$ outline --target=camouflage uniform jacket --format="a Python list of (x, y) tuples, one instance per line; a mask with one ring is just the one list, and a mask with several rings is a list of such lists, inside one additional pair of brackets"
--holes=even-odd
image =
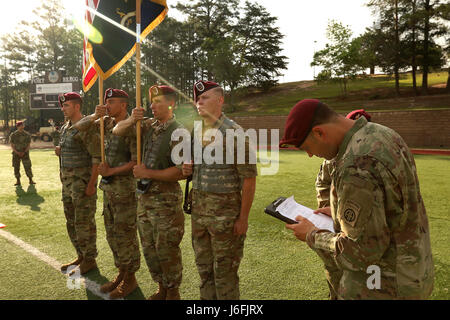
[[(414, 158), (402, 138), (394, 131), (378, 124), (370, 123), (364, 118), (360, 118), (346, 135), (335, 159), (334, 169), (331, 173), (332, 179), (330, 197), (332, 216), (335, 226), (336, 233), (320, 231), (309, 233), (307, 237), (307, 244), (313, 249), (332, 258), (343, 273), (340, 280), (339, 293), (340, 298), (349, 299), (424, 299), (429, 297), (433, 288), (434, 272), (431, 250), (428, 220), (419, 187)], [(372, 265), (379, 267), (381, 272), (381, 289), (370, 289), (368, 285), (370, 274), (367, 270)]]
[(330, 206), (330, 197), (331, 177), (331, 173), (334, 164), (333, 160), (324, 160), (321, 166), (315, 182), (316, 194), (318, 204), (318, 208), (321, 208)]
[[(142, 152), (142, 163), (145, 163), (147, 153), (153, 151), (145, 149), (145, 138), (149, 131), (153, 130), (151, 138), (154, 143), (168, 128), (172, 123), (177, 121), (174, 114), (173, 117), (166, 122), (162, 123), (158, 120), (154, 118), (148, 118), (141, 121), (142, 135), (143, 139), (142, 140), (143, 147)], [(171, 193), (179, 195), (181, 189), (178, 182), (169, 182), (163, 181), (153, 180), (147, 194), (167, 193)], [(171, 141), (171, 144), (166, 155), (170, 166), (175, 166), (171, 160), (171, 153), (173, 148), (179, 141)], [(129, 131), (128, 129), (127, 136), (136, 137), (136, 126), (132, 126)], [(176, 167), (181, 170), (181, 165)], [(178, 125), (182, 127), (181, 124)]]
[[(136, 139), (128, 136), (124, 137), (121, 137), (113, 135), (112, 131), (117, 122), (112, 118), (108, 116), (104, 117), (105, 147), (105, 159), (110, 167), (114, 167), (115, 162), (120, 166), (131, 161), (137, 161), (137, 146)], [(101, 181), (99, 185), (100, 190), (111, 191), (117, 194), (128, 194), (135, 191), (136, 185), (132, 170), (115, 176), (114, 176), (110, 183), (106, 184)], [(96, 120), (95, 125), (96, 131), (99, 132), (100, 120)], [(125, 150), (125, 154), (116, 154), (119, 152), (124, 153)]]
[(10, 137), (10, 143), (14, 145), (15, 149), (19, 152), (24, 152), (25, 150), (31, 142), (31, 136), (28, 132), (24, 131), (17, 130), (11, 134)]
[[(214, 163), (210, 165), (205, 164), (205, 159), (203, 159), (203, 164), (195, 164), (193, 171), (193, 189), (197, 189), (207, 193), (207, 191), (202, 190), (206, 184), (210, 184), (210, 189), (217, 189), (217, 191), (210, 193), (220, 193), (241, 192), (243, 181), (246, 178), (252, 178), (257, 176), (257, 170), (256, 163), (249, 163), (251, 158), (250, 153), (254, 152), (247, 136), (245, 140), (244, 150), (238, 150), (239, 145), (237, 142), (237, 137), (234, 138), (234, 150), (231, 150), (231, 146), (227, 145), (226, 133), (223, 134), (227, 129), (242, 130), (241, 126), (229, 119), (222, 113), (218, 120), (211, 126), (207, 126), (203, 125), (202, 130), (202, 139), (201, 144), (204, 152), (206, 146), (211, 143), (206, 133), (210, 129), (222, 132), (223, 153), (222, 164), (217, 165)], [(226, 165), (227, 161), (227, 153), (232, 152), (234, 156), (232, 165)], [(245, 152), (244, 158), (244, 162), (240, 163), (238, 159), (238, 152)], [(235, 181), (228, 176), (230, 172), (229, 168), (232, 168), (231, 173), (238, 179)], [(205, 173), (201, 171), (202, 167), (206, 168)], [(212, 174), (205, 174), (209, 171), (215, 172)], [(225, 123), (232, 123), (231, 128)]]
[[(62, 176), (70, 176), (77, 175), (77, 173), (85, 172), (87, 169), (90, 172), (92, 165), (101, 163), (101, 160), (100, 135), (93, 125), (89, 130), (85, 131), (80, 131), (73, 128), (70, 119), (62, 126), (61, 131), (60, 141), (59, 145), (63, 148), (65, 136), (71, 134), (73, 135), (73, 140), (80, 145), (84, 152), (88, 154), (91, 159), (91, 164), (89, 167), (71, 168), (66, 168), (62, 167)], [(63, 157), (63, 150), (61, 150), (61, 157)], [(76, 134), (73, 130), (77, 131)]]

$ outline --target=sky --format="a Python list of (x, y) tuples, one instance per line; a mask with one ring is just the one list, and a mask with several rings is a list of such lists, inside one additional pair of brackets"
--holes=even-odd
[[(282, 46), (283, 50), (281, 54), (288, 57), (288, 69), (283, 71), (285, 75), (279, 78), (281, 83), (313, 79), (314, 74), (318, 73), (319, 69), (313, 69), (310, 65), (314, 52), (324, 48), (327, 41), (325, 33), (329, 20), (334, 19), (350, 27), (356, 37), (364, 32), (366, 27), (370, 27), (374, 20), (369, 9), (364, 5), (368, 0), (347, 0), (343, 1), (333, 0), (257, 0), (257, 3), (265, 7), (272, 16), (278, 17), (277, 25), (284, 36)], [(33, 18), (32, 10), (41, 4), (41, 0), (22, 0), (18, 1), (5, 1), (2, 7), (4, 14), (0, 20), (0, 35), (14, 31), (16, 25), (22, 20), (28, 20)], [(70, 12), (75, 12), (78, 4), (83, 4), (85, 0), (62, 0)], [(169, 15), (178, 19), (183, 18), (175, 9), (170, 8)], [(176, 4), (178, 0), (167, 0), (169, 7)]]

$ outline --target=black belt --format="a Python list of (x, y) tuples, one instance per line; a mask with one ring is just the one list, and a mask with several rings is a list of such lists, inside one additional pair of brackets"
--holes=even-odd
[(189, 184), (192, 180), (192, 175), (186, 179), (185, 192), (184, 200), (183, 209), (186, 214), (191, 214), (192, 210), (192, 197), (189, 197), (190, 190), (189, 189)]

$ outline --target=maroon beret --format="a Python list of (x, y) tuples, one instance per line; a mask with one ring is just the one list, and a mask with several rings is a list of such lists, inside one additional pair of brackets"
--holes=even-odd
[(197, 102), (199, 96), (205, 92), (209, 90), (220, 86), (216, 83), (211, 81), (207, 81), (199, 80), (201, 81), (197, 81), (194, 85), (194, 101)]
[(371, 115), (368, 113), (363, 110), (365, 109), (359, 109), (357, 110), (352, 111), (348, 114), (347, 114), (346, 118), (354, 120), (360, 117), (360, 116), (364, 116), (369, 122), (371, 119)]
[(150, 103), (155, 97), (159, 96), (163, 96), (176, 93), (176, 91), (171, 87), (166, 85), (162, 85), (158, 86), (159, 85), (155, 85), (149, 88), (149, 93)]
[(287, 118), (283, 137), (279, 144), (280, 148), (283, 148), (284, 145), (293, 145), (297, 147), (301, 146), (310, 132), (312, 128), (312, 122), (315, 111), (317, 107), (320, 103), (320, 101), (315, 99), (304, 99), (297, 103), (291, 110)]
[(62, 105), (64, 102), (77, 99), (82, 100), (81, 96), (78, 93), (74, 92), (68, 92), (70, 93), (66, 93), (60, 94), (58, 98), (60, 106), (62, 107)]
[(127, 98), (129, 97), (127, 93), (124, 91), (120, 89), (119, 89), (110, 88), (106, 89), (104, 96), (104, 103), (106, 103), (106, 100), (109, 98)]
[(16, 127), (21, 126), (19, 125), (24, 125), (24, 122), (23, 121), (19, 121), (16, 123)]

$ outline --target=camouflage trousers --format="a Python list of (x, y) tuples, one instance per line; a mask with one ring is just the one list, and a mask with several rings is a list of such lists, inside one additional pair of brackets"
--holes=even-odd
[(103, 214), (107, 241), (112, 251), (115, 265), (119, 270), (126, 270), (133, 273), (140, 269), (140, 256), (139, 245), (137, 237), (136, 210), (136, 200), (134, 191), (128, 194), (122, 194), (108, 191), (104, 191)]
[(138, 197), (138, 228), (144, 256), (152, 278), (155, 282), (162, 283), (165, 288), (178, 288), (182, 280), (182, 258), (180, 244), (184, 234), (184, 214), (182, 210), (182, 192), (179, 187), (176, 192), (168, 193), (155, 193), (149, 192)]
[(192, 215), (191, 219), (192, 227), (192, 243), (195, 255), (196, 263), (200, 278), (200, 298), (204, 300), (238, 300), (240, 296), (238, 270), (243, 254), (245, 235), (239, 236), (234, 236), (234, 224), (240, 213), (241, 201), (241, 193), (215, 194), (203, 192), (193, 189)]
[(62, 199), (66, 220), (66, 224), (69, 237), (79, 257), (86, 259), (95, 259), (97, 255), (96, 240), (96, 225), (95, 218), (97, 194), (90, 196), (85, 195), (85, 190), (91, 174), (91, 168), (76, 168), (70, 169), (64, 168), (61, 175), (62, 187)]
[(31, 160), (29, 154), (29, 152), (26, 152), (24, 156), (22, 158), (17, 155), (17, 154), (13, 152), (12, 161), (12, 165), (14, 168), (14, 174), (16, 178), (16, 179), (20, 179), (21, 175), (20, 174), (20, 162), (22, 162), (27, 177), (31, 179), (33, 176), (31, 166), (32, 168)]
[(329, 300), (335, 300), (339, 299), (339, 291), (340, 283), (343, 273), (342, 269), (339, 268), (331, 255), (319, 249), (314, 250), (324, 263), (326, 280), (329, 288)]

